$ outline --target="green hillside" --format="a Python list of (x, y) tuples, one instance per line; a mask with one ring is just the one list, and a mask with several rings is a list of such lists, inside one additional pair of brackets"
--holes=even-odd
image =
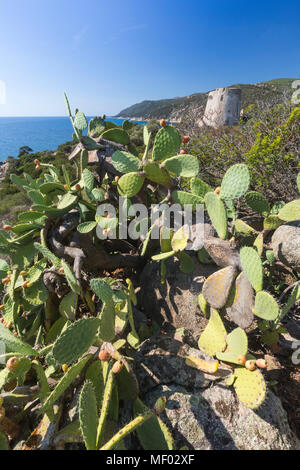
[[(197, 111), (201, 113), (205, 106), (208, 92), (206, 93), (197, 93), (183, 97), (178, 97), (171, 99), (165, 99), (152, 101), (148, 100), (133, 105), (120, 111), (116, 117), (122, 117), (148, 119), (157, 119), (164, 118), (170, 120), (180, 120), (183, 115), (190, 111)], [(256, 84), (239, 84), (231, 85), (231, 87), (238, 87), (242, 89), (242, 108), (257, 102), (276, 103), (282, 102), (286, 95), (292, 91), (291, 86), (292, 82), (297, 79), (287, 78), (282, 78)]]

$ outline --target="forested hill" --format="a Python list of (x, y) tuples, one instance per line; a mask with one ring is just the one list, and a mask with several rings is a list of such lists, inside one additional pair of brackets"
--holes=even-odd
[[(202, 114), (206, 103), (208, 93), (196, 93), (189, 96), (158, 100), (154, 101), (148, 100), (133, 105), (122, 110), (116, 117), (136, 118), (143, 120), (164, 118), (173, 121), (179, 121), (184, 114), (192, 112)], [(291, 83), (297, 79), (282, 78), (256, 84), (238, 84), (230, 86), (242, 88), (242, 108), (257, 102), (275, 103), (283, 101), (286, 97), (290, 97), (292, 92)]]

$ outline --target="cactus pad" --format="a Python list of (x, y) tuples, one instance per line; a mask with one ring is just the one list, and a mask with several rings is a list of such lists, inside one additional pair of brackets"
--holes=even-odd
[(231, 321), (232, 321), (240, 327), (243, 328), (248, 328), (252, 324), (254, 316), (252, 310), (254, 303), (254, 292), (251, 284), (244, 273), (242, 271), (237, 278), (235, 284), (232, 289), (229, 299), (230, 299), (229, 305), (227, 306), (226, 311)]
[(123, 145), (128, 145), (130, 141), (129, 137), (127, 133), (127, 132), (120, 128), (112, 128), (107, 130), (102, 134), (102, 138), (107, 140), (122, 144)]
[(237, 219), (234, 225), (236, 232), (244, 234), (249, 235), (254, 232), (254, 229), (246, 223), (240, 219)]
[(211, 187), (206, 183), (199, 178), (195, 177), (193, 178), (192, 179), (190, 185), (191, 192), (196, 195), (204, 198), (205, 194), (213, 191)]
[(300, 219), (300, 199), (298, 199), (290, 202), (281, 208), (278, 215), (281, 220), (288, 222), (298, 220)]
[(240, 328), (236, 328), (229, 334), (228, 335), (226, 339), (228, 347), (229, 352), (239, 355), (246, 355), (248, 350), (248, 339), (246, 334), (244, 330)]
[(172, 248), (175, 252), (182, 251), (186, 248), (187, 244), (187, 237), (185, 236), (184, 227), (183, 227), (177, 231), (176, 232), (172, 238), (171, 243)]
[(92, 118), (89, 122), (88, 131), (88, 136), (94, 138), (100, 137), (100, 135), (104, 132), (106, 128), (105, 126), (105, 122), (102, 118), (98, 117), (94, 117), (96, 118)]
[(133, 155), (127, 152), (121, 151), (117, 150), (119, 151), (114, 152), (112, 156), (112, 163), (115, 169), (121, 173), (139, 172), (141, 162), (139, 159)]
[(92, 318), (83, 318), (68, 326), (64, 332), (60, 335), (54, 344), (53, 349), (53, 355), (56, 361), (60, 364), (69, 364), (74, 362), (87, 351), (92, 344), (98, 330), (100, 323), (98, 318), (90, 317)]
[(279, 307), (275, 299), (269, 293), (264, 291), (259, 291), (256, 296), (253, 311), (255, 315), (265, 320), (272, 321), (276, 320), (279, 315)]
[(93, 385), (91, 381), (86, 381), (83, 386), (79, 398), (79, 404), (78, 408), (79, 414), (80, 427), (87, 450), (96, 450), (97, 431), (98, 419), (98, 415), (96, 397)]
[(224, 307), (228, 298), (232, 284), (237, 274), (237, 272), (235, 268), (231, 266), (226, 267), (214, 273), (207, 278), (203, 286), (202, 292), (205, 299), (212, 307), (218, 309)]
[(222, 201), (217, 194), (213, 192), (210, 192), (206, 194), (204, 199), (207, 210), (212, 223), (221, 239), (226, 239), (227, 235), (227, 219), (226, 210), (224, 205)]
[(168, 159), (164, 161), (163, 165), (169, 172), (173, 173), (177, 176), (188, 177), (192, 177), (197, 175), (199, 171), (199, 165), (198, 161), (196, 157), (192, 155), (182, 154), (184, 155), (177, 155)]
[(226, 347), (226, 338), (227, 334), (223, 323), (217, 310), (212, 309), (210, 318), (208, 323), (205, 329), (201, 335), (199, 339), (198, 344), (199, 349), (210, 356), (214, 356), (218, 352), (222, 352)]
[(118, 183), (118, 190), (122, 196), (133, 197), (139, 192), (143, 185), (144, 181), (145, 178), (138, 173), (136, 172), (131, 172), (126, 174), (121, 177)]
[(172, 192), (172, 197), (174, 201), (182, 206), (189, 204), (191, 204), (194, 210), (195, 209), (197, 205), (203, 205), (204, 203), (204, 199), (194, 194), (189, 193), (182, 191), (177, 191), (177, 190)]
[(266, 384), (264, 378), (262, 374), (259, 370), (250, 371), (245, 368), (235, 368), (235, 380), (233, 385), (239, 399), (245, 406), (249, 408), (254, 409), (258, 408), (264, 401), (266, 396)]
[(261, 193), (254, 191), (249, 191), (245, 196), (246, 202), (249, 207), (256, 212), (260, 213), (261, 215), (265, 216), (269, 215), (271, 209), (269, 204), (266, 198)]
[(143, 169), (146, 174), (147, 178), (151, 181), (155, 183), (163, 185), (167, 187), (172, 187), (173, 185), (172, 179), (166, 170), (159, 167), (159, 165), (155, 162), (150, 160), (145, 164)]
[(82, 111), (78, 111), (75, 116), (74, 123), (74, 128), (75, 126), (77, 130), (81, 131), (85, 130), (88, 126), (88, 124), (85, 116), (83, 112)]
[(263, 265), (261, 259), (259, 255), (255, 249), (250, 247), (243, 247), (240, 252), (240, 259), (243, 270), (254, 289), (258, 292), (263, 289), (263, 278), (264, 274)]
[(221, 186), (220, 197), (225, 200), (227, 199), (232, 200), (237, 199), (244, 195), (247, 191), (249, 187), (250, 181), (250, 174), (248, 168), (245, 164), (237, 164), (230, 167), (225, 174)]
[(157, 134), (155, 138), (152, 156), (153, 160), (157, 161), (161, 161), (170, 157), (177, 153), (180, 147), (181, 143), (181, 139), (180, 135), (178, 131), (175, 127), (171, 126), (167, 126), (160, 129)]
[(272, 215), (270, 215), (264, 219), (264, 229), (269, 230), (275, 230), (285, 222), (282, 220), (276, 215), (270, 214)]
[(113, 290), (112, 289), (108, 284), (105, 279), (97, 278), (90, 280), (90, 284), (91, 288), (96, 295), (103, 301), (101, 302), (109, 302), (112, 298), (113, 294)]
[(213, 374), (217, 372), (219, 366), (219, 362), (216, 360), (207, 361), (203, 359), (196, 357), (192, 356), (188, 356), (185, 358), (185, 362), (187, 366), (192, 367), (209, 374)]

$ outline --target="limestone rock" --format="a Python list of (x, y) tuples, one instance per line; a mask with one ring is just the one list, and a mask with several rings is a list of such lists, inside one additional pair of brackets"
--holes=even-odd
[(277, 228), (273, 235), (272, 240), (272, 248), (277, 259), (287, 266), (293, 269), (300, 270), (300, 220), (295, 221), (287, 223)]

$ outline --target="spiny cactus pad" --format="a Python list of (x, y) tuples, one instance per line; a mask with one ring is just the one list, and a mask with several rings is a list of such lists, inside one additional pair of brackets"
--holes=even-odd
[(214, 273), (207, 278), (203, 286), (202, 292), (205, 299), (212, 307), (218, 309), (224, 307), (228, 298), (232, 284), (237, 274), (237, 272), (235, 268), (231, 266), (226, 267)]
[(261, 215), (265, 216), (269, 215), (269, 214), (271, 210), (268, 200), (264, 197), (264, 195), (258, 192), (254, 191), (249, 191), (245, 196), (246, 202), (248, 206), (256, 212), (260, 213)]
[(251, 247), (243, 247), (240, 252), (240, 259), (243, 270), (254, 289), (258, 292), (263, 289), (263, 280), (264, 274), (263, 265), (261, 259), (259, 255), (255, 249)]
[(176, 256), (180, 262), (180, 269), (183, 273), (188, 274), (192, 273), (194, 270), (195, 266), (193, 258), (186, 253), (184, 252), (182, 252), (178, 253), (177, 251)]
[(177, 176), (188, 177), (192, 177), (197, 175), (199, 171), (199, 165), (198, 161), (196, 157), (192, 155), (182, 154), (184, 155), (178, 155), (170, 158), (164, 161), (163, 165), (169, 172), (173, 173)]
[(120, 128), (111, 128), (102, 133), (102, 138), (104, 139), (119, 143), (123, 145), (128, 145), (130, 141), (129, 137), (127, 133), (127, 132)]
[(272, 321), (278, 317), (279, 313), (279, 307), (275, 299), (269, 293), (264, 291), (259, 291), (256, 296), (253, 311), (255, 315), (265, 320)]
[(88, 133), (89, 137), (95, 138), (100, 137), (100, 135), (104, 132), (106, 128), (105, 126), (105, 122), (102, 118), (98, 117), (97, 117), (90, 119), (88, 127)]
[(91, 381), (86, 381), (83, 386), (80, 395), (79, 400), (79, 404), (78, 408), (79, 414), (80, 427), (87, 450), (96, 450), (97, 429), (98, 421), (98, 417), (96, 397), (93, 385)]
[(214, 356), (218, 352), (222, 352), (226, 347), (226, 339), (227, 333), (225, 329), (224, 325), (217, 310), (212, 309), (210, 318), (208, 323), (205, 329), (201, 335), (198, 342), (198, 346), (200, 350), (209, 355)]
[(227, 199), (232, 200), (237, 199), (244, 195), (247, 191), (249, 187), (250, 181), (250, 174), (248, 168), (245, 164), (237, 164), (230, 167), (225, 174), (221, 186), (220, 197), (225, 200)]
[(74, 126), (80, 131), (81, 131), (85, 130), (88, 126), (88, 124), (85, 116), (83, 112), (82, 111), (78, 111), (75, 116), (74, 122)]
[[(167, 427), (164, 423), (159, 416), (154, 416), (137, 428), (136, 432), (139, 440), (144, 450), (175, 450), (175, 445), (172, 437)], [(137, 417), (142, 415), (148, 412), (149, 410), (142, 402), (138, 397), (134, 404), (133, 408), (134, 416)]]
[(141, 164), (141, 162), (138, 158), (131, 154), (127, 152), (121, 151), (117, 150), (119, 151), (114, 152), (112, 156), (112, 163), (115, 169), (121, 173), (123, 173), (138, 172), (140, 168)]
[(254, 409), (258, 408), (264, 401), (266, 396), (266, 384), (264, 378), (262, 374), (259, 370), (250, 371), (245, 368), (241, 367), (235, 369), (235, 380), (233, 385), (239, 399), (245, 406), (249, 408)]
[(242, 271), (237, 278), (234, 285), (232, 287), (232, 291), (230, 294), (228, 301), (228, 305), (226, 311), (230, 319), (236, 324), (243, 329), (248, 328), (252, 324), (254, 316), (252, 310), (254, 303), (254, 292), (251, 284), (244, 273)]
[(204, 199), (194, 194), (188, 193), (183, 191), (179, 191), (177, 190), (172, 192), (172, 197), (174, 201), (182, 206), (189, 204), (191, 204), (193, 209), (196, 209), (197, 204), (198, 205), (203, 205), (204, 201)]
[(156, 135), (153, 149), (152, 158), (156, 161), (160, 161), (172, 156), (178, 152), (181, 144), (181, 139), (180, 135), (178, 131), (175, 127), (171, 126), (167, 126), (160, 129)]
[(205, 199), (205, 205), (212, 223), (221, 239), (226, 239), (227, 235), (227, 218), (225, 206), (220, 198), (215, 192), (210, 192), (205, 195), (204, 201)]
[(290, 202), (284, 206), (283, 206), (278, 215), (280, 219), (287, 222), (291, 221), (298, 220), (300, 219), (300, 199), (298, 199)]
[(143, 169), (146, 174), (147, 178), (151, 181), (155, 183), (163, 185), (167, 187), (172, 187), (173, 185), (172, 179), (166, 170), (159, 167), (158, 163), (150, 160), (145, 164)]
[(210, 186), (199, 178), (197, 177), (195, 177), (191, 179), (190, 188), (192, 193), (203, 198), (204, 198), (205, 194), (209, 192), (212, 192), (213, 190)]
[(118, 190), (122, 196), (133, 197), (139, 192), (143, 185), (144, 181), (145, 178), (138, 173), (136, 172), (129, 172), (131, 173), (124, 174), (120, 179), (118, 182)]
[(91, 288), (96, 295), (103, 301), (101, 302), (109, 302), (112, 298), (113, 294), (113, 290), (112, 289), (108, 284), (105, 279), (97, 278), (95, 278), (90, 281), (90, 284)]
[(92, 344), (100, 324), (99, 318), (92, 317), (90, 318), (83, 318), (68, 326), (66, 330), (60, 335), (54, 344), (53, 349), (53, 355), (56, 361), (60, 364), (69, 364), (74, 362), (83, 354), (87, 351)]

